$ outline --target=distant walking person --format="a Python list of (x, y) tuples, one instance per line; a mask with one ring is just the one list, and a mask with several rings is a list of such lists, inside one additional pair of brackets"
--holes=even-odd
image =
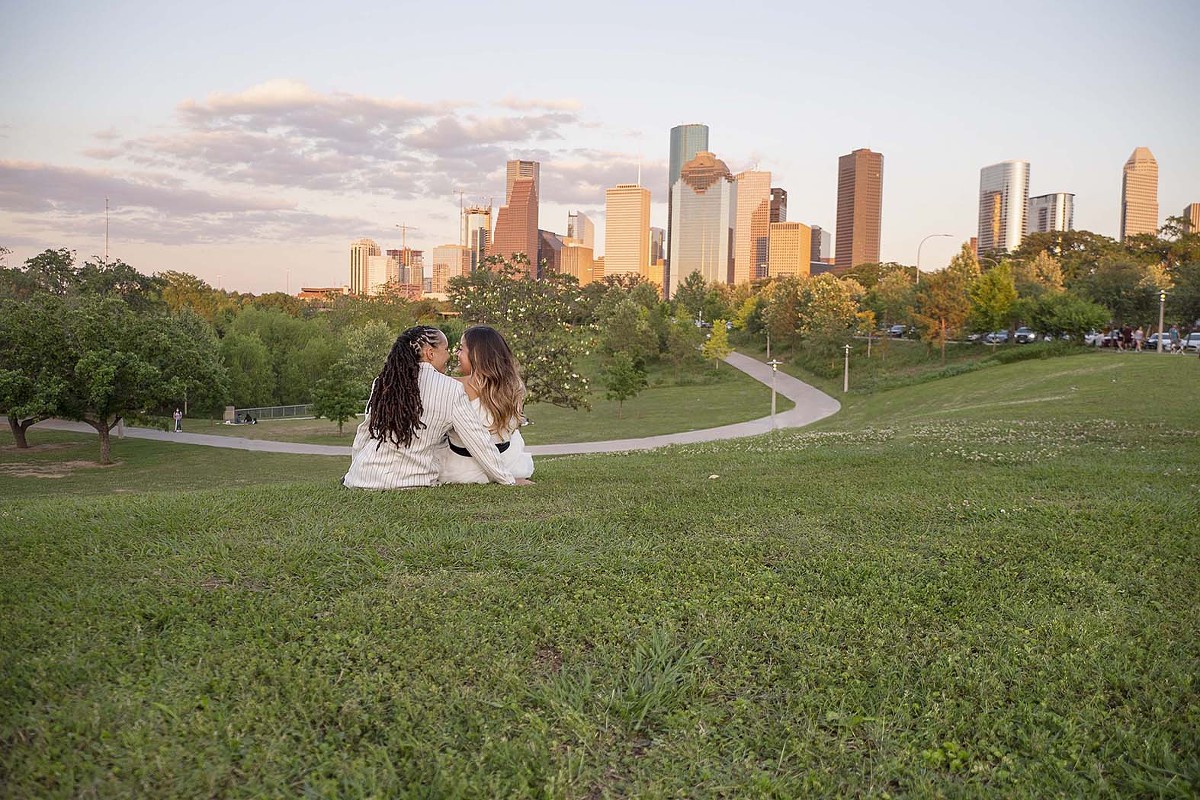
[(373, 383), (364, 421), (358, 427), (351, 453), (351, 464), (342, 484), (354, 488), (386, 489), (439, 486), (439, 465), (444, 451), (448, 449), (447, 434), (452, 428), (491, 482), (512, 485), (518, 481), (501, 460), (490, 430), (483, 424), (462, 383), (444, 374), (450, 357), (447, 337), (438, 328), (418, 326), (406, 330), (394, 343), (381, 372)]
[(174, 425), (174, 432), (182, 432), (182, 424), (183, 414), (178, 407), (173, 413)]
[(1138, 352), (1143, 352), (1143, 343), (1145, 336), (1143, 328), (1139, 325), (1133, 334), (1133, 338), (1135, 346), (1135, 350)]

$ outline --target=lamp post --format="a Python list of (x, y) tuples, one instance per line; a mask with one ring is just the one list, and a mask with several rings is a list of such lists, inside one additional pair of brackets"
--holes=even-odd
[(773, 359), (767, 363), (772, 369), (771, 392), (772, 390), (771, 403), (771, 429), (773, 432), (776, 428), (775, 414), (776, 416), (776, 377), (778, 366), (783, 362)]
[(923, 238), (919, 244), (918, 248), (916, 268), (916, 283), (919, 284), (921, 251), (922, 246), (929, 238), (944, 237), (951, 237), (951, 234), (932, 234)]
[(849, 358), (851, 347), (848, 343), (844, 347), (845, 357), (844, 366), (844, 370), (843, 393), (848, 393), (848, 388), (849, 362)]
[(1163, 334), (1164, 319), (1165, 301), (1167, 294), (1165, 289), (1160, 289), (1160, 303), (1159, 326), (1157, 349), (1160, 354), (1163, 352), (1163, 342), (1164, 332)]

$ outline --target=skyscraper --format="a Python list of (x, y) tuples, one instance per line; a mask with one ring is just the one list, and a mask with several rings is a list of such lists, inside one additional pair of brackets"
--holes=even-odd
[(695, 270), (708, 282), (730, 282), (733, 269), (733, 232), (737, 190), (728, 167), (711, 152), (703, 151), (682, 167), (680, 178), (674, 185), (671, 204), (670, 265), (671, 294)]
[(650, 277), (650, 229), (649, 225), (651, 196), (649, 190), (636, 184), (621, 184), (606, 190), (605, 251), (605, 275), (638, 275), (657, 283), (658, 276)]
[(1122, 242), (1129, 236), (1140, 234), (1156, 234), (1158, 230), (1158, 165), (1150, 150), (1145, 147), (1137, 147), (1126, 162), (1123, 172), (1121, 210), (1120, 238)]
[(386, 251), (388, 259), (388, 267), (387, 282), (407, 286), (422, 285), (424, 277), (424, 252), (406, 247), (401, 249), (390, 249)]
[(1013, 252), (1019, 247), (1028, 227), (1028, 190), (1030, 167), (1027, 161), (1011, 160), (981, 168), (980, 179), (978, 238), (978, 253), (987, 253), (992, 251)]
[(1200, 203), (1191, 203), (1183, 209), (1181, 215), (1184, 220), (1184, 231), (1192, 233), (1200, 233)]
[(839, 158), (835, 260), (838, 269), (849, 269), (859, 264), (878, 262), (880, 257), (880, 242), (882, 195), (883, 155), (861, 147)]
[(368, 271), (368, 279), (365, 291), (365, 295), (374, 296), (380, 294), (384, 287), (389, 284), (396, 286), (399, 282), (393, 278), (394, 271), (392, 264), (393, 258), (388, 255), (371, 255), (367, 257)]
[(371, 239), (363, 238), (352, 243), (350, 249), (350, 260), (349, 293), (355, 295), (364, 295), (369, 292), (371, 283), (370, 276), (369, 257), (381, 255), (379, 245)]
[(707, 125), (699, 124), (685, 124), (672, 128), (670, 134), (670, 149), (668, 179), (668, 219), (666, 249), (666, 264), (662, 278), (664, 292), (668, 297), (670, 288), (678, 282), (673, 279), (670, 267), (670, 261), (673, 250), (673, 235), (672, 231), (674, 188), (680, 177), (683, 166), (694, 158), (698, 153), (709, 150), (709, 130)]
[(472, 252), (469, 248), (461, 245), (447, 244), (433, 248), (432, 254), (431, 291), (435, 293), (445, 293), (447, 281), (453, 278), (462, 276), (470, 272)]
[(537, 262), (538, 266), (535, 276), (539, 278), (551, 273), (557, 273), (561, 270), (560, 253), (563, 247), (563, 238), (557, 234), (546, 230), (538, 230), (539, 242)]
[(563, 239), (563, 246), (560, 252), (560, 271), (565, 274), (574, 275), (579, 281), (581, 286), (585, 286), (593, 281), (595, 266), (593, 248), (585, 245), (580, 241), (571, 237)]
[(498, 210), (492, 245), (489, 249), (489, 255), (498, 255), (509, 260), (514, 254), (521, 253), (528, 257), (530, 263), (526, 271), (532, 277), (536, 277), (539, 239), (537, 226), (538, 206), (534, 179), (530, 177), (518, 177), (514, 182), (507, 204)]
[(733, 284), (739, 284), (765, 277), (767, 261), (771, 204), (771, 173), (760, 171), (743, 171), (735, 176), (736, 198)]
[(665, 229), (657, 227), (650, 227), (650, 261), (651, 265), (661, 265), (665, 260), (666, 255), (665, 248), (665, 240), (666, 234)]
[(831, 242), (832, 237), (831, 233), (820, 226), (811, 226), (811, 261), (826, 261), (830, 258)]
[(594, 248), (594, 224), (590, 218), (581, 211), (572, 211), (568, 216), (567, 237), (576, 240), (588, 248)]
[(1074, 230), (1073, 219), (1073, 211), (1074, 193), (1052, 193), (1028, 198), (1027, 232), (1031, 233)]
[(810, 273), (810, 257), (812, 249), (811, 228), (799, 222), (779, 222), (769, 224), (769, 255), (767, 277), (807, 277)]
[(773, 187), (771, 190), (770, 223), (787, 221), (787, 191), (781, 188)]
[(471, 271), (477, 269), (489, 252), (489, 248), (492, 238), (492, 206), (472, 206), (464, 209), (462, 222), (463, 230), (461, 243), (470, 250), (470, 262), (469, 267)]
[(506, 189), (505, 200), (506, 204), (511, 204), (514, 186), (517, 179), (523, 177), (532, 178), (534, 196), (540, 199), (540, 162), (517, 160), (511, 160), (506, 163)]

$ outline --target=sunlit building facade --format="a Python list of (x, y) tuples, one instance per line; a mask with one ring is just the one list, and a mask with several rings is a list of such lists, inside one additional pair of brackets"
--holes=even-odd
[(1029, 198), (1027, 214), (1028, 233), (1038, 233), (1073, 230), (1074, 193), (1053, 193)]
[(810, 255), (812, 248), (812, 231), (808, 226), (798, 222), (780, 222), (769, 224), (769, 255), (767, 271), (767, 277), (807, 277), (810, 272)]
[(670, 146), (668, 180), (668, 222), (666, 242), (666, 261), (662, 278), (663, 291), (669, 296), (670, 288), (678, 282), (671, 273), (670, 265), (673, 249), (673, 201), (675, 194), (675, 184), (679, 181), (683, 166), (696, 157), (698, 153), (709, 150), (709, 127), (703, 124), (686, 124), (673, 127), (670, 132)]
[[(637, 275), (650, 280), (650, 211), (651, 197), (649, 189), (636, 184), (621, 184), (606, 190), (605, 245), (605, 275)], [(656, 275), (652, 282), (658, 283)]]
[(349, 282), (349, 292), (354, 295), (364, 295), (368, 293), (370, 284), (370, 276), (368, 258), (372, 256), (377, 256), (381, 254), (380, 246), (371, 239), (363, 238), (352, 243), (350, 249)]
[(492, 206), (469, 206), (463, 210), (461, 243), (467, 247), (470, 253), (470, 271), (476, 270), (489, 253), (489, 247), (492, 236)]
[(1124, 165), (1122, 184), (1120, 235), (1122, 242), (1128, 237), (1139, 234), (1156, 234), (1158, 230), (1158, 165), (1150, 150), (1145, 147), (1137, 147)]
[(593, 221), (581, 211), (572, 211), (568, 216), (567, 237), (576, 240), (586, 247), (594, 249), (595, 234)]
[(882, 192), (884, 158), (882, 154), (861, 147), (839, 158), (837, 206), (835, 263), (839, 269), (849, 269), (859, 264), (878, 262), (880, 257)]
[(979, 253), (998, 252), (1013, 252), (1019, 247), (1028, 229), (1028, 194), (1030, 167), (1028, 161), (1010, 160), (981, 168), (980, 180), (978, 231), (978, 249)]
[(497, 255), (510, 260), (516, 253), (524, 254), (530, 261), (526, 271), (532, 276), (536, 276), (539, 241), (537, 222), (538, 212), (534, 178), (520, 177), (515, 180), (508, 203), (499, 209), (496, 220), (493, 241), (489, 249), (489, 255)]
[(368, 255), (368, 282), (366, 287), (365, 294), (371, 296), (378, 295), (386, 285), (399, 283), (393, 277), (392, 263), (393, 259), (390, 255)]
[(669, 269), (671, 282), (670, 295), (693, 272), (698, 271), (707, 282), (727, 283), (731, 281), (733, 270), (733, 245), (737, 189), (727, 165), (710, 152), (702, 151), (682, 168), (679, 180), (675, 182), (672, 195)]
[(773, 223), (787, 221), (787, 192), (784, 188), (775, 187), (771, 188), (770, 222)]
[(450, 279), (468, 274), (471, 270), (472, 253), (470, 248), (462, 245), (445, 244), (434, 248), (432, 253), (431, 285), (430, 290), (434, 293), (446, 293), (447, 283)]
[(577, 278), (581, 286), (586, 286), (595, 280), (595, 264), (593, 248), (572, 237), (563, 238), (563, 244), (560, 254), (560, 272), (571, 275)]
[(1191, 203), (1183, 209), (1181, 215), (1184, 221), (1184, 231), (1192, 233), (1200, 233), (1200, 203)]
[(766, 277), (772, 194), (770, 172), (749, 170), (733, 176), (736, 187), (736, 206), (734, 232), (734, 265), (732, 283), (739, 284)]
[(519, 178), (529, 178), (533, 180), (533, 194), (535, 198), (541, 198), (540, 185), (540, 162), (517, 160), (506, 161), (506, 187), (505, 200), (506, 204), (511, 204), (514, 189), (516, 182)]

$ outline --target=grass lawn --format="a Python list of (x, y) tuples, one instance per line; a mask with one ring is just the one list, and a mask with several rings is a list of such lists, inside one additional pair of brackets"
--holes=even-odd
[[(521, 431), (529, 444), (580, 442), (642, 437), (714, 427), (761, 418), (770, 412), (770, 388), (725, 364), (715, 371), (710, 363), (683, 371), (681, 383), (670, 366), (652, 365), (648, 371), (649, 387), (619, 408), (618, 403), (606, 399), (599, 377), (600, 359), (589, 358), (578, 365), (592, 380), (591, 411), (565, 409), (545, 404), (529, 404), (525, 413), (535, 422)], [(324, 419), (262, 420), (256, 425), (225, 425), (218, 421), (198, 419), (185, 421), (184, 427), (187, 432), (236, 436), (254, 439), (336, 445), (351, 445), (359, 419), (347, 421), (340, 436), (336, 424)], [(790, 408), (792, 403), (781, 396), (777, 398), (779, 412)]]
[[(264, 455), (253, 469), (265, 478), (293, 471), (296, 482), (205, 489), (233, 468), (220, 451), (146, 442), (120, 451), (106, 490), (88, 496), (60, 480), (0, 476), (0, 639), (0, 793), (10, 796), (749, 797), (854, 796), (1039, 797), (1194, 797), (1200, 789), (1200, 420), (1194, 408), (1200, 373), (1196, 359), (1078, 357), (1002, 365), (874, 395), (849, 395), (840, 414), (806, 430), (636, 454), (539, 459), (533, 488), (463, 487), (392, 493), (348, 492), (323, 458), (305, 472), (288, 456)], [(196, 461), (169, 487), (145, 474), (194, 449)], [(49, 497), (13, 497), (27, 481), (56, 492)]]

